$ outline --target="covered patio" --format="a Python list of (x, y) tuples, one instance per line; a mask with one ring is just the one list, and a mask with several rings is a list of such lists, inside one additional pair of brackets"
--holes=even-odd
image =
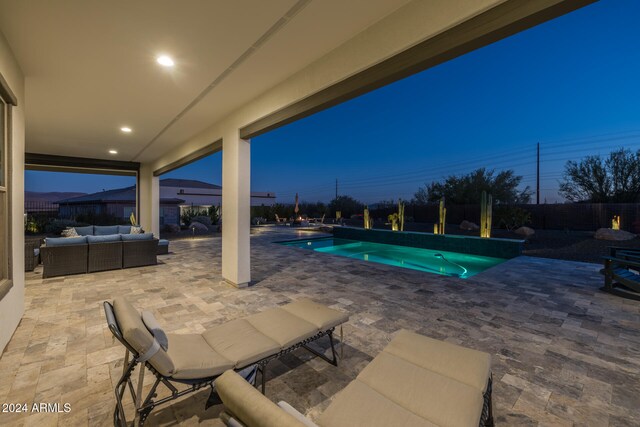
[[(526, 257), (514, 259), (466, 280), (428, 274), (277, 245), (271, 242), (308, 236), (308, 233), (266, 227), (254, 229), (251, 237), (252, 273), (257, 285), (238, 290), (221, 283), (220, 266), (222, 243), (220, 237), (175, 241), (173, 252), (155, 267), (42, 280), (37, 271), (26, 276), (26, 313), (0, 362), (0, 401), (68, 401), (74, 410), (67, 414), (1, 415), (4, 425), (109, 425), (114, 407), (113, 387), (121, 373), (124, 348), (113, 340), (104, 320), (101, 303), (117, 293), (130, 299), (138, 309), (148, 308), (170, 332), (199, 332), (211, 326), (306, 296), (350, 314), (350, 321), (344, 326), (344, 356), (336, 368), (300, 349), (268, 366), (267, 396), (273, 400), (285, 400), (313, 419), (324, 410), (338, 391), (342, 390), (403, 327), (433, 337), (489, 352), (493, 356), (494, 406), (497, 425), (637, 425), (640, 390), (640, 309), (637, 304), (599, 291), (602, 281), (597, 265)], [(204, 412), (207, 390), (153, 411), (148, 421), (150, 425), (216, 425), (219, 406)]]
[[(150, 309), (169, 332), (200, 332), (211, 326), (305, 297), (349, 313), (341, 362), (335, 368), (299, 350), (274, 361), (268, 368), (267, 397), (287, 401), (313, 420), (401, 328), (487, 352), (493, 357), (494, 411), (498, 425), (637, 425), (640, 421), (640, 309), (637, 303), (599, 292), (602, 281), (597, 265), (524, 257), (515, 258), (468, 280), (433, 275), (276, 245), (272, 242), (298, 237), (303, 233), (272, 227), (250, 228), (251, 138), (459, 56), (589, 4), (592, 0), (516, 0), (456, 1), (388, 0), (342, 2), (249, 0), (199, 8), (143, 2), (124, 11), (110, 4), (5, 2), (0, 6), (0, 96), (7, 119), (0, 207), (1, 260), (0, 281), (0, 402), (61, 402), (71, 404), (70, 413), (0, 413), (0, 425), (109, 425), (112, 421), (115, 382), (121, 373), (124, 349), (110, 336), (100, 304), (121, 294), (139, 309)], [(222, 237), (172, 241), (172, 251), (156, 266), (45, 279), (40, 271), (24, 273), (24, 167), (34, 158), (49, 166), (63, 157), (65, 167), (80, 170), (124, 168), (137, 177), (137, 213), (142, 227), (159, 237), (159, 176), (217, 151), (222, 151)], [(219, 406), (204, 412), (205, 391), (151, 412), (150, 425), (218, 425)]]

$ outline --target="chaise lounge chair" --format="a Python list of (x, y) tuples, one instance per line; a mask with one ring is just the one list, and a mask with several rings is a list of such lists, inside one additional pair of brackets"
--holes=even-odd
[(392, 426), (415, 427), (464, 427), (493, 426), (491, 394), (491, 359), (489, 354), (433, 339), (404, 330), (399, 332), (389, 345), (343, 390), (332, 401), (325, 411), (318, 416), (317, 425), (285, 402), (275, 404), (252, 387), (241, 377), (233, 371), (227, 371), (214, 382), (224, 406), (220, 417), (228, 427), (387, 427)]
[(640, 300), (640, 251), (636, 249), (620, 247), (609, 247), (610, 255), (604, 258), (604, 267), (600, 272), (605, 276), (604, 285), (600, 290), (622, 297), (635, 300)]
[[(306, 299), (302, 299), (288, 304), (216, 326), (200, 334), (165, 334), (149, 312), (139, 313), (125, 298), (119, 297), (112, 302), (104, 302), (105, 314), (110, 331), (126, 348), (123, 373), (115, 388), (116, 406), (114, 413), (114, 425), (127, 425), (123, 403), (124, 391), (129, 388), (136, 410), (134, 425), (142, 425), (154, 407), (208, 386), (212, 387), (207, 407), (219, 402), (213, 381), (226, 370), (243, 371), (246, 375), (255, 378), (256, 371), (261, 372), (262, 394), (265, 390), (266, 365), (272, 360), (302, 347), (337, 367), (337, 358), (333, 337), (334, 329), (348, 320), (348, 315)], [(134, 369), (139, 363), (155, 375), (155, 381), (146, 397), (142, 395), (145, 369), (141, 369), (135, 392), (131, 376)], [(332, 354), (332, 359), (309, 347), (308, 344), (324, 336), (329, 338)], [(160, 382), (171, 391), (168, 397), (154, 400)]]

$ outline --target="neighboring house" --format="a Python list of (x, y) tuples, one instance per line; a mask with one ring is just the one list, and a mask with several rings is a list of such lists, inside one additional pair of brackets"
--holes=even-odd
[[(180, 218), (183, 211), (187, 209), (193, 209), (204, 210), (211, 206), (220, 206), (222, 190), (220, 186), (196, 180), (176, 179), (169, 178), (160, 180), (160, 225), (169, 224), (180, 224)], [(119, 218), (128, 219), (131, 213), (135, 212), (136, 200), (136, 186), (104, 191), (66, 199), (58, 201), (59, 209), (59, 217), (64, 218), (71, 218), (88, 213), (113, 215)], [(275, 204), (275, 193), (261, 192), (251, 192), (251, 206), (270, 205)]]
[[(192, 208), (194, 209), (203, 210), (211, 206), (220, 207), (222, 200), (222, 187), (218, 185), (208, 183), (196, 180), (167, 178), (160, 180), (160, 198), (177, 198), (185, 200), (181, 205), (181, 211)], [(251, 206), (273, 206), (276, 202), (276, 197), (274, 192), (251, 192)]]
[[(73, 218), (79, 215), (91, 213), (98, 215), (110, 215), (127, 220), (136, 208), (136, 186), (131, 186), (123, 188), (104, 191), (58, 201), (59, 213), (59, 218)], [(184, 200), (176, 198), (160, 198), (160, 224), (180, 224), (180, 204), (184, 203)]]

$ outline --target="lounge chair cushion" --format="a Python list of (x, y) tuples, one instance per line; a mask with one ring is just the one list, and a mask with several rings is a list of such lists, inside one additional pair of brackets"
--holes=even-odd
[(280, 307), (277, 307), (245, 318), (254, 328), (280, 345), (281, 349), (287, 348), (294, 344), (312, 336), (318, 333), (318, 328), (314, 325), (299, 317), (294, 315)]
[[(154, 339), (145, 326), (138, 311), (123, 297), (118, 297), (114, 299), (113, 306), (114, 312), (118, 325), (125, 340), (130, 345), (140, 354), (144, 354), (152, 345)], [(164, 376), (171, 376), (175, 369), (172, 361), (164, 350), (160, 349), (148, 362)]]
[(144, 310), (141, 315), (143, 322), (148, 330), (154, 337), (165, 351), (168, 349), (168, 338), (165, 332), (155, 318), (151, 312)]
[[(481, 392), (468, 385), (419, 366), (383, 350), (358, 376), (357, 380), (414, 414), (439, 426), (477, 426), (484, 400)], [(426, 389), (429, 393), (425, 394)]]
[(348, 321), (348, 314), (339, 311), (314, 302), (311, 300), (306, 298), (295, 301), (290, 304), (285, 305), (281, 307), (283, 309), (294, 315), (295, 315), (316, 326), (319, 331), (324, 331)]
[(421, 367), (451, 378), (473, 387), (482, 392), (486, 390), (490, 373), (491, 361), (489, 354), (413, 333), (405, 330), (398, 332), (390, 344), (383, 351), (393, 354)]
[(269, 355), (277, 353), (281, 349), (280, 345), (260, 332), (245, 319), (238, 319), (214, 327), (203, 333), (203, 337), (210, 346), (227, 359), (233, 362), (235, 368), (240, 368), (256, 362)]
[[(438, 425), (420, 417), (387, 398), (358, 380), (353, 380), (344, 390), (340, 391), (328, 408), (320, 416), (316, 423), (322, 427), (359, 427), (382, 426), (425, 427), (438, 427)], [(423, 395), (417, 395), (415, 399), (424, 399)]]
[(168, 354), (173, 362), (175, 369), (172, 377), (178, 379), (199, 379), (216, 376), (234, 367), (234, 363), (215, 351), (205, 340), (201, 334), (168, 334), (169, 344)]
[(239, 375), (232, 371), (228, 371), (219, 377), (215, 382), (216, 389), (220, 397), (225, 403), (225, 411), (230, 413), (234, 418), (242, 420), (243, 424), (250, 426), (273, 427), (307, 427), (291, 415), (281, 409), (274, 403), (264, 396), (255, 388), (248, 383)]

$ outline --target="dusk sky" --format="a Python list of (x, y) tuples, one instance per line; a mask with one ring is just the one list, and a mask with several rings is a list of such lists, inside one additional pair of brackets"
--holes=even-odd
[[(399, 198), (410, 199), (420, 186), (448, 175), (467, 172), (479, 167), (514, 170), (523, 177), (523, 184), (535, 188), (535, 146), (541, 143), (541, 200), (558, 201), (557, 184), (566, 161), (590, 154), (605, 154), (622, 146), (634, 149), (640, 149), (640, 51), (637, 44), (640, 39), (640, 2), (633, 0), (603, 0), (579, 10), (287, 126), (278, 129), (252, 140), (252, 190), (276, 192), (280, 203), (292, 203), (296, 191), (304, 201), (328, 201), (334, 197), (336, 178), (339, 184), (339, 194), (352, 196), (367, 203)], [(74, 191), (91, 192), (134, 184), (133, 178), (26, 171), (26, 189), (32, 191)], [(221, 180), (221, 152), (163, 176), (197, 179), (219, 184)]]

